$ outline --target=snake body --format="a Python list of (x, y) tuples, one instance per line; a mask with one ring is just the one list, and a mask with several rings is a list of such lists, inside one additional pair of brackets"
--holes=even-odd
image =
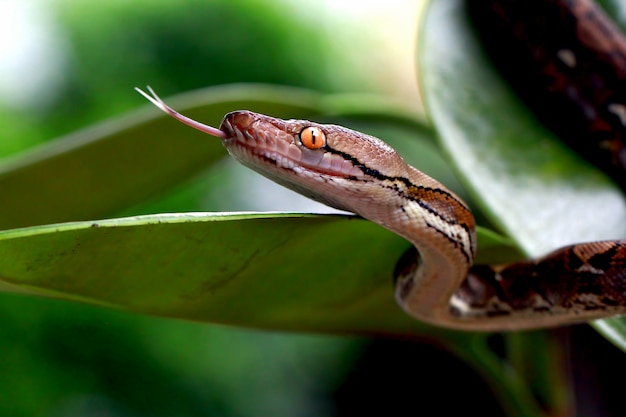
[[(284, 120), (248, 111), (237, 111), (226, 114), (218, 129), (194, 121), (174, 111), (150, 89), (151, 96), (138, 90), (154, 104), (177, 119), (202, 131), (221, 138), (228, 152), (238, 161), (267, 177), (299, 193), (333, 207), (355, 213), (377, 223), (408, 240), (415, 247), (401, 258), (395, 269), (395, 296), (401, 307), (414, 318), (433, 324), (457, 329), (490, 331), (546, 327), (584, 321), (626, 313), (626, 240), (582, 243), (562, 248), (540, 259), (500, 266), (473, 265), (476, 248), (475, 221), (467, 205), (457, 196), (441, 184), (408, 164), (389, 146), (377, 138), (339, 126), (320, 124), (304, 120)], [(577, 48), (573, 56), (556, 50), (551, 58), (567, 65), (580, 62)], [(615, 119), (616, 107), (606, 109), (607, 103), (621, 105), (621, 101), (604, 101), (606, 117)], [(581, 89), (573, 96), (581, 98), (576, 106), (584, 110), (589, 104)], [(546, 3), (567, 4), (574, 8), (588, 1), (550, 1)], [(590, 127), (589, 132), (601, 132), (605, 122), (592, 119), (598, 126)], [(612, 138), (596, 140), (600, 148), (611, 144)], [(543, 72), (552, 67), (550, 63), (539, 60)], [(560, 87), (559, 74), (555, 72), (552, 86)], [(503, 4), (520, 4), (528, 1), (504, 0)], [(622, 159), (612, 154), (612, 162)], [(560, 93), (572, 92), (564, 87)]]

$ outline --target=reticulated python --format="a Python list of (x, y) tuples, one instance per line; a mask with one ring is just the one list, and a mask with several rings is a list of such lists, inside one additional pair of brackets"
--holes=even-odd
[[(235, 111), (226, 115), (218, 129), (196, 122), (174, 111), (150, 89), (151, 96), (138, 89), (151, 102), (180, 121), (206, 133), (219, 137), (230, 154), (244, 165), (293, 190), (330, 206), (355, 213), (377, 223), (410, 241), (416, 249), (401, 258), (395, 270), (396, 299), (406, 312), (419, 320), (446, 327), (469, 330), (503, 330), (544, 327), (584, 321), (626, 313), (626, 241), (609, 241), (577, 244), (560, 249), (540, 259), (500, 266), (472, 265), (476, 248), (474, 219), (466, 204), (444, 186), (408, 164), (389, 146), (377, 138), (336, 125), (324, 125), (302, 120), (283, 120), (248, 111)], [(592, 140), (578, 148), (593, 149), (591, 159), (596, 163), (611, 162), (610, 173), (623, 184), (626, 159), (622, 154), (626, 120), (626, 102), (623, 98), (626, 76), (626, 43), (606, 17), (588, 0), (571, 1), (551, 0), (540, 2), (525, 0), (475, 2), (485, 14), (491, 13), (514, 33), (509, 40), (517, 43), (515, 54), (524, 50), (535, 58), (534, 74), (538, 74), (533, 85), (558, 102), (568, 95), (574, 113), (583, 114), (590, 125), (585, 132)], [(564, 20), (563, 27), (568, 28), (568, 43), (541, 46), (532, 35), (532, 17), (528, 14), (529, 4), (542, 4)], [(580, 76), (590, 76), (602, 92), (580, 85)], [(562, 37), (564, 29), (552, 22), (548, 25)], [(616, 92), (601, 80), (618, 81)], [(597, 65), (583, 60), (598, 58)]]

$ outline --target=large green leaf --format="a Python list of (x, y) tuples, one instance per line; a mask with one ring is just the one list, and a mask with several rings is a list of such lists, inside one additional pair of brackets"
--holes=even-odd
[(3, 281), (39, 294), (117, 307), (144, 313), (254, 327), (328, 331), (406, 331), (420, 327), (418, 323), (405, 317), (393, 303), (390, 280), (393, 263), (379, 261), (391, 259), (406, 247), (403, 240), (371, 223), (349, 217), (275, 214), (173, 214), (44, 226), (2, 232), (0, 239), (0, 259), (11, 262), (2, 262), (0, 276)]
[(421, 80), (428, 110), (446, 151), (461, 173), (461, 177), (482, 207), (509, 237), (516, 240), (529, 255), (538, 256), (563, 245), (583, 241), (620, 238), (626, 236), (626, 201), (618, 188), (606, 176), (584, 161), (542, 126), (516, 96), (490, 64), (468, 23), (463, 0), (444, 0), (431, 3), (421, 42)]
[(350, 216), (275, 213), (215, 214), (199, 213), (143, 216), (93, 222), (79, 222), (12, 230), (0, 232), (0, 281), (4, 289), (84, 302), (150, 314), (251, 327), (313, 331), (379, 334), (420, 334), (426, 327), (405, 315), (393, 301), (391, 276), (395, 258), (407, 248), (407, 243), (396, 235), (370, 222)]

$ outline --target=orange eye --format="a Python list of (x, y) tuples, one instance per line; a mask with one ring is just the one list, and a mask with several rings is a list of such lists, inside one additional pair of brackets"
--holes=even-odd
[(299, 137), (301, 142), (303, 146), (309, 149), (319, 149), (325, 146), (326, 142), (326, 136), (320, 128), (316, 127), (306, 127), (300, 132)]

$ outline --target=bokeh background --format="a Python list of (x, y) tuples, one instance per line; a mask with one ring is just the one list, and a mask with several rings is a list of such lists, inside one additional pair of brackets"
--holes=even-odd
[(322, 91), (378, 91), (417, 98), (414, 73), (414, 34), (418, 0), (406, 1), (392, 0), (383, 6), (374, 2), (341, 1), (249, 0), (187, 0), (181, 1), (151, 0), (92, 2), (77, 0), (0, 1), (0, 24), (3, 41), (0, 45), (0, 101), (3, 118), (3, 138), (0, 151), (5, 154), (122, 113), (134, 107), (146, 104), (128, 89), (151, 84), (163, 96), (206, 86), (229, 83), (257, 82), (306, 87)]

